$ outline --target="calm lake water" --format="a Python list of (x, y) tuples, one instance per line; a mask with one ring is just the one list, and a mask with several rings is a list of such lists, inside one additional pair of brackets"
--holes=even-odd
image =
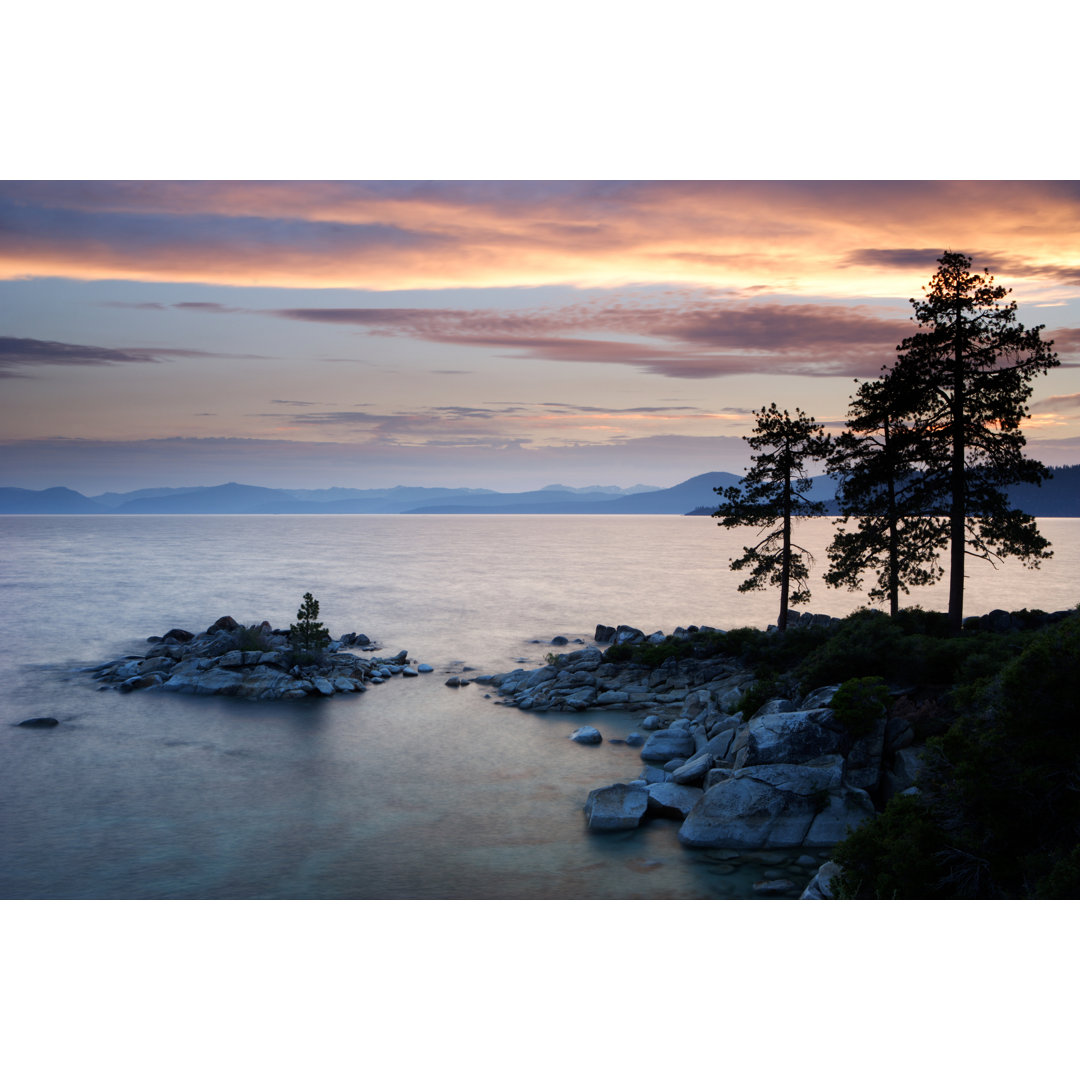
[[(638, 751), (606, 741), (634, 730), (642, 714), (529, 714), (498, 706), (484, 687), (446, 688), (446, 675), (469, 667), (489, 674), (542, 663), (556, 633), (590, 642), (596, 623), (630, 623), (648, 632), (696, 623), (728, 628), (776, 621), (775, 594), (740, 594), (727, 562), (744, 540), (705, 517), (412, 516), (0, 517), (0, 898), (582, 899), (750, 899), (763, 867), (681, 848), (673, 822), (654, 822), (632, 834), (587, 834), (581, 809), (590, 788), (638, 775)], [(323, 701), (258, 703), (150, 692), (122, 695), (104, 690), (79, 668), (146, 649), (145, 638), (177, 626), (200, 632), (222, 615), (287, 627), (305, 591), (314, 592), (331, 633), (366, 632), (387, 656), (403, 648), (437, 673)], [(1080, 602), (1080, 518), (1040, 522), (1058, 554), (1039, 571), (972, 564), (967, 587), (967, 614), (1032, 606), (1054, 611)], [(809, 609), (841, 616), (865, 603), (862, 595), (830, 590), (818, 582)], [(820, 555), (832, 534), (828, 520), (801, 524), (798, 539)], [(581, 747), (566, 738), (582, 722), (595, 723), (607, 738), (600, 747)], [(945, 609), (948, 594), (944, 584), (910, 597), (927, 608)], [(51, 730), (17, 729), (17, 721), (46, 714), (63, 721)]]

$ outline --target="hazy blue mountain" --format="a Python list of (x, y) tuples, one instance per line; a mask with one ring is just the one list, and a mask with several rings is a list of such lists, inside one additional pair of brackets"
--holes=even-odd
[(0, 514), (99, 514), (107, 512), (106, 508), (91, 499), (65, 487), (55, 487), (40, 491), (12, 487), (0, 488)]
[(648, 491), (617, 497), (578, 496), (556, 500), (551, 497), (554, 493), (549, 489), (521, 494), (536, 497), (526, 500), (509, 495), (483, 502), (456, 500), (427, 505), (408, 512), (413, 513), (531, 513), (540, 514), (563, 513), (586, 514), (686, 514), (697, 506), (716, 499), (714, 488), (734, 484), (740, 479), (736, 474), (717, 472), (702, 474), (671, 488)]
[(491, 489), (475, 488), (407, 487), (399, 485), (392, 488), (363, 489), (336, 487), (324, 489), (276, 489), (278, 493), (304, 501), (331, 503), (355, 501), (377, 501), (389, 506), (401, 503), (416, 505), (426, 500), (444, 497), (495, 494)]
[(300, 505), (299, 500), (293, 500), (279, 491), (262, 487), (229, 483), (223, 485), (195, 489), (182, 493), (156, 497), (138, 498), (120, 505), (112, 512), (127, 514), (233, 514), (266, 512), (263, 508), (269, 504), (280, 505), (290, 502)]
[[(233, 483), (210, 487), (141, 489), (124, 495), (111, 492), (91, 499), (63, 486), (40, 491), (17, 488), (0, 488), (0, 514), (394, 514), (407, 513), (450, 514), (709, 514), (719, 504), (715, 489), (735, 485), (741, 477), (729, 472), (708, 472), (666, 489), (572, 488), (557, 484), (527, 492), (503, 493), (486, 489), (402, 487), (369, 490), (334, 488), (309, 491), (278, 489)], [(1011, 504), (1039, 517), (1080, 517), (1080, 465), (1052, 469), (1053, 478), (1040, 487), (1021, 485), (1009, 489)], [(827, 476), (814, 477), (811, 497), (826, 502), (826, 513), (835, 513), (835, 481)]]
[(125, 493), (108, 492), (89, 497), (95, 502), (106, 508), (114, 509), (125, 503), (131, 502), (138, 499), (163, 497), (206, 490), (206, 487), (185, 487), (179, 488), (163, 487), (140, 489)]

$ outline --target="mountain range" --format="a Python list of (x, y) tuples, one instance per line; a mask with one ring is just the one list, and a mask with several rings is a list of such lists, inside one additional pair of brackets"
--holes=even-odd
[[(729, 472), (707, 472), (667, 489), (602, 487), (576, 488), (554, 485), (531, 491), (507, 493), (486, 489), (405, 487), (374, 489), (331, 488), (314, 490), (270, 488), (232, 483), (206, 487), (146, 489), (88, 497), (63, 486), (37, 491), (12, 487), (0, 488), (0, 514), (551, 514), (709, 514), (718, 502), (714, 489), (735, 485), (741, 477)], [(1080, 517), (1080, 465), (1053, 468), (1053, 478), (1039, 487), (1020, 485), (1010, 489), (1011, 504), (1038, 517)], [(826, 476), (814, 477), (810, 497), (825, 502), (827, 513), (835, 513), (835, 481)]]

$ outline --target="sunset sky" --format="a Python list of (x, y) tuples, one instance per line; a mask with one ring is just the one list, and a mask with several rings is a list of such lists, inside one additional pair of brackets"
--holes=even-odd
[(805, 410), (834, 427), (842, 424), (855, 379), (874, 378), (912, 328), (909, 297), (920, 295), (944, 249), (964, 252), (1012, 290), (1023, 325), (1045, 324), (1062, 366), (1036, 382), (1027, 432), (1030, 454), (1049, 464), (1080, 463), (1080, 181), (470, 182), (0, 181), (0, 486), (69, 486), (85, 493), (234, 482), (290, 487), (442, 485), (518, 490), (550, 484), (674, 484), (700, 472), (745, 468), (752, 410), (771, 403)]

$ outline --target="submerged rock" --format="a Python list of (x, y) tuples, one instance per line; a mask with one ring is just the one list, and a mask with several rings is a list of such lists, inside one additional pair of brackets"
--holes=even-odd
[(58, 726), (59, 722), (56, 718), (50, 717), (36, 717), (18, 722), (15, 726), (29, 728), (52, 728)]

